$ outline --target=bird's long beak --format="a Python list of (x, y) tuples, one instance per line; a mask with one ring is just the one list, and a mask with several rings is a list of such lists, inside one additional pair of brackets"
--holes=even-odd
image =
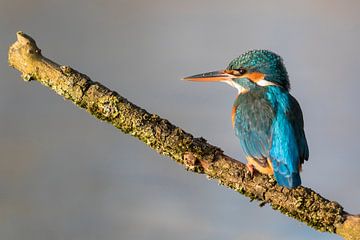
[(221, 71), (216, 71), (199, 74), (183, 78), (183, 80), (201, 82), (212, 82), (225, 81), (229, 81), (235, 76), (231, 74), (225, 72), (225, 70), (219, 70)]

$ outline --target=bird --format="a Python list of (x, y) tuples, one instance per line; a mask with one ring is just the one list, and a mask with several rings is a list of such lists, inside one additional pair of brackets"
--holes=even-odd
[(240, 145), (247, 160), (247, 169), (253, 175), (254, 170), (267, 175), (273, 175), (278, 185), (290, 189), (295, 188), (301, 185), (301, 181), (300, 174), (304, 160), (308, 160), (309, 156), (309, 150), (304, 130), (304, 123), (302, 111), (298, 102), (290, 93), (290, 84), (288, 74), (282, 59), (278, 54), (268, 50), (249, 50), (231, 61), (226, 69), (217, 71), (208, 72), (187, 77), (183, 80), (202, 82), (223, 82), (228, 84), (238, 90), (238, 94), (232, 108), (232, 124), (236, 135), (240, 141)]

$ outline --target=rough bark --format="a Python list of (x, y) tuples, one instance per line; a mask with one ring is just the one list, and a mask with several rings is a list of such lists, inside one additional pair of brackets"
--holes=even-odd
[(348, 214), (338, 202), (328, 200), (309, 188), (301, 186), (291, 190), (278, 186), (273, 178), (261, 174), (249, 175), (244, 164), (225, 155), (221, 149), (208, 143), (202, 138), (196, 138), (168, 121), (137, 106), (115, 92), (96, 82), (91, 81), (89, 77), (76, 71), (68, 66), (61, 66), (42, 56), (41, 51), (31, 37), (21, 32), (17, 32), (17, 40), (9, 49), (9, 64), (21, 72), (25, 81), (35, 80), (50, 88), (60, 95), (84, 109), (97, 118), (110, 123), (123, 132), (134, 136), (159, 153), (170, 157), (184, 166), (188, 170), (204, 174), (210, 178), (215, 179), (221, 184), (234, 190), (248, 197), (252, 200), (258, 200), (261, 206), (268, 204), (274, 209), (305, 223), (317, 230), (335, 233), (349, 240), (360, 239), (360, 216)]

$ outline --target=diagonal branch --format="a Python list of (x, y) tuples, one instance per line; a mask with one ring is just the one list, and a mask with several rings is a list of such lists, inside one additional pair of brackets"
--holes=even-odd
[(31, 37), (21, 32), (17, 32), (17, 40), (9, 49), (9, 64), (21, 72), (24, 80), (29, 81), (33, 79), (50, 88), (60, 95), (73, 102), (99, 119), (110, 123), (123, 132), (136, 137), (159, 153), (170, 157), (190, 170), (199, 173), (205, 174), (209, 177), (217, 180), (222, 184), (254, 200), (260, 201), (260, 206), (270, 204), (272, 208), (307, 224), (317, 230), (336, 233), (346, 239), (360, 239), (360, 217), (346, 213), (341, 205), (333, 201), (329, 201), (307, 187), (300, 187), (291, 190), (277, 186), (273, 178), (260, 174), (252, 177), (248, 175), (244, 164), (231, 158), (223, 153), (221, 149), (208, 143), (202, 138), (197, 138), (175, 126), (168, 121), (137, 106), (115, 92), (98, 83), (91, 80), (85, 75), (76, 71), (68, 66), (61, 66), (42, 56), (41, 51)]

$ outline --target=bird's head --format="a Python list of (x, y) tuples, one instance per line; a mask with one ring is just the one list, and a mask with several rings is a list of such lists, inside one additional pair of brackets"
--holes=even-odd
[(268, 50), (251, 50), (232, 60), (226, 69), (224, 70), (217, 71), (200, 74), (184, 78), (184, 80), (206, 82), (213, 82), (218, 81), (225, 82), (238, 89), (240, 93), (249, 91), (255, 88), (271, 86), (279, 86), (289, 91), (290, 85), (286, 69), (280, 56)]

